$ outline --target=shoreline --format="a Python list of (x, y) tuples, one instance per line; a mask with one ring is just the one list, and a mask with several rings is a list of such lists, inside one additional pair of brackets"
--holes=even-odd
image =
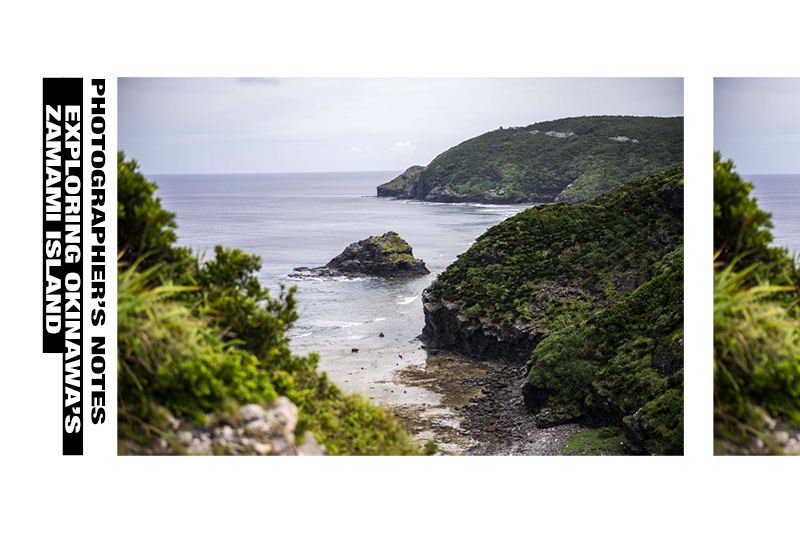
[(565, 455), (563, 448), (569, 438), (590, 429), (578, 423), (565, 424), (545, 429), (536, 427), (534, 415), (525, 406), (520, 390), (525, 378), (525, 365), (478, 361), (457, 352), (429, 349), (426, 367), (410, 367), (398, 372), (396, 380), (401, 383), (427, 385), (443, 395), (440, 405), (424, 406), (395, 406), (395, 411), (412, 434), (421, 439), (433, 438), (437, 443), (441, 455), (495, 456), (548, 456)]
[[(534, 414), (525, 406), (521, 392), (526, 365), (473, 359), (458, 352), (428, 348), (417, 338), (404, 342), (397, 337), (384, 342), (382, 338), (363, 338), (351, 343), (342, 340), (329, 342), (321, 355), (319, 366), (338, 387), (349, 393), (357, 393), (392, 412), (422, 448), (430, 438), (438, 445), (437, 455), (505, 456), (510, 455), (565, 455), (563, 448), (569, 438), (590, 429), (576, 422), (545, 429), (536, 427)], [(358, 352), (351, 351), (357, 346)]]

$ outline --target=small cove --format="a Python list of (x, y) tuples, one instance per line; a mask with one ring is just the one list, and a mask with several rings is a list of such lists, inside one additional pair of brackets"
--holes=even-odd
[[(460, 254), (464, 252), (487, 228), (523, 210), (527, 206), (436, 204), (393, 200), (375, 197), (375, 187), (400, 173), (392, 171), (384, 172), (199, 175), (148, 175), (157, 185), (163, 208), (176, 213), (178, 245), (191, 247), (194, 252), (210, 258), (217, 243), (261, 256), (260, 282), (276, 297), (282, 286), (297, 285), (299, 319), (290, 333), (292, 351), (301, 356), (314, 351), (320, 354), (320, 366), (341, 389), (357, 393), (414, 418), (406, 425), (422, 439), (435, 437), (444, 453), (459, 453), (470, 443), (457, 431), (461, 421), (456, 407), (464, 404), (448, 400), (448, 392), (426, 380), (412, 378), (426, 371), (430, 356), (418, 338), (424, 323), (420, 293)], [(289, 276), (295, 267), (323, 266), (350, 243), (394, 230), (413, 247), (415, 257), (423, 259), (432, 273), (418, 278), (397, 280), (373, 278), (296, 279)], [(482, 363), (452, 358), (445, 365), (470, 378), (490, 370)], [(467, 393), (476, 394), (480, 390), (463, 386)]]

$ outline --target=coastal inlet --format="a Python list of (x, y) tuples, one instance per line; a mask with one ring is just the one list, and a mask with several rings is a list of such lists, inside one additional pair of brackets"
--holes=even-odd
[[(422, 383), (395, 383), (399, 372), (409, 367), (427, 368), (427, 354), (418, 338), (424, 326), (421, 296), (424, 289), (489, 227), (528, 207), (516, 205), (435, 204), (375, 197), (375, 185), (397, 176), (398, 171), (341, 173), (149, 176), (158, 184), (163, 207), (176, 213), (178, 243), (208, 257), (218, 243), (252, 253), (263, 258), (258, 280), (276, 296), (283, 286), (297, 285), (299, 319), (289, 333), (294, 354), (320, 353), (320, 366), (341, 389), (359, 393), (393, 409), (410, 408), (438, 409), (444, 395)], [(379, 236), (393, 230), (413, 247), (413, 256), (423, 260), (430, 274), (407, 278), (388, 278), (344, 276), (290, 277), (296, 267), (314, 268), (326, 264), (346, 247), (369, 236)], [(440, 427), (429, 415), (430, 427)]]

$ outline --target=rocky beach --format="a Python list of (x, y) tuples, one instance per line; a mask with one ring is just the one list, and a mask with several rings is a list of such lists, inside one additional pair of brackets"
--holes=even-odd
[(478, 455), (565, 455), (564, 447), (570, 437), (587, 429), (577, 424), (567, 424), (545, 429), (537, 427), (535, 417), (523, 402), (520, 390), (525, 380), (524, 366), (479, 362), (458, 353), (429, 349), (426, 366), (409, 367), (399, 372), (396, 378), (397, 382), (428, 388), (442, 395), (439, 405), (423, 406), (410, 406), (400, 405), (395, 408), (396, 413), (402, 417), (407, 428), (421, 439), (434, 438), (442, 454)]

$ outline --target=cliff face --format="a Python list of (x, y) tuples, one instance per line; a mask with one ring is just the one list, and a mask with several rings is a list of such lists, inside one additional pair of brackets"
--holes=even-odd
[(473, 203), (496, 204), (523, 203), (523, 198), (506, 198), (504, 189), (491, 189), (479, 194), (464, 194), (456, 192), (449, 186), (435, 186), (428, 182), (421, 176), (426, 167), (416, 166), (410, 168), (389, 183), (377, 187), (377, 196), (442, 203)]
[(293, 277), (312, 276), (335, 276), (339, 275), (360, 276), (395, 277), (411, 277), (425, 275), (430, 273), (425, 265), (424, 261), (414, 258), (412, 247), (395, 232), (388, 232), (381, 236), (372, 236), (367, 239), (350, 244), (345, 250), (322, 267), (311, 268), (299, 267), (294, 269)]
[(677, 169), (623, 186), (581, 205), (555, 204), (531, 208), (491, 228), (423, 293), (425, 324), (423, 335), (430, 345), (454, 349), (477, 358), (526, 364), (528, 382), (520, 392), (542, 428), (581, 419), (593, 425), (613, 425), (625, 428), (628, 450), (634, 453), (682, 454), (683, 408), (683, 171)]
[(435, 202), (453, 203), (460, 202), (504, 204), (522, 203), (583, 202), (624, 183), (643, 178), (683, 164), (683, 117), (664, 118), (648, 117), (578, 117), (534, 124), (529, 126), (496, 130), (466, 141), (440, 154), (427, 167), (413, 166), (393, 180), (377, 187), (377, 196)]
[(516, 363), (524, 363), (529, 359), (530, 353), (546, 334), (546, 330), (536, 324), (518, 321), (510, 332), (486, 320), (482, 321), (478, 318), (469, 318), (464, 312), (459, 304), (442, 300), (433, 302), (427, 289), (422, 296), (425, 320), (422, 337), (431, 347), (456, 350), (480, 360), (503, 360)]
[(382, 197), (395, 197), (401, 199), (412, 199), (420, 197), (424, 198), (430, 190), (418, 190), (425, 185), (421, 182), (417, 183), (420, 174), (424, 167), (420, 166), (412, 166), (399, 176), (387, 183), (377, 187), (377, 196)]

